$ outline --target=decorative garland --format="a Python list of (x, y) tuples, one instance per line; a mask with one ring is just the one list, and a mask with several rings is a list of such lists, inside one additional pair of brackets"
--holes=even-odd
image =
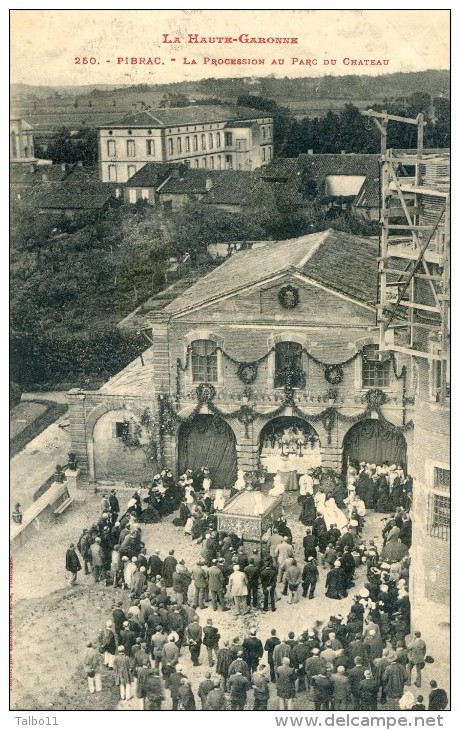
[(201, 384), (197, 389), (197, 404), (189, 415), (185, 417), (181, 417), (174, 408), (168, 396), (159, 394), (160, 436), (175, 433), (176, 425), (191, 422), (201, 411), (205, 404), (212, 415), (224, 419), (236, 418), (245, 428), (245, 438), (249, 439), (249, 427), (257, 418), (265, 418), (272, 419), (281, 415), (288, 407), (292, 408), (293, 412), (304, 420), (314, 423), (321, 422), (328, 435), (328, 444), (332, 443), (332, 433), (339, 420), (348, 423), (353, 424), (370, 417), (372, 412), (377, 412), (378, 418), (387, 429), (396, 432), (404, 432), (413, 428), (413, 423), (409, 422), (400, 427), (391, 424), (384, 416), (381, 409), (386, 401), (386, 394), (379, 389), (372, 389), (366, 392), (365, 397), (367, 405), (365, 410), (358, 414), (350, 416), (340, 413), (336, 407), (331, 406), (318, 413), (308, 413), (301, 410), (294, 400), (294, 390), (286, 385), (284, 401), (281, 405), (272, 411), (264, 412), (256, 411), (252, 406), (245, 404), (233, 411), (222, 411), (213, 401), (215, 394), (215, 388), (209, 384)]
[[(275, 350), (275, 346), (272, 346), (266, 353), (256, 360), (250, 361), (239, 361), (233, 357), (219, 346), (217, 346), (215, 351), (220, 351), (224, 357), (237, 367), (237, 377), (246, 385), (250, 385), (254, 383), (257, 378), (259, 365), (270, 357)], [(349, 358), (338, 363), (326, 363), (319, 360), (309, 352), (302, 346), (302, 353), (308, 357), (311, 361), (323, 369), (326, 381), (332, 385), (337, 385), (343, 381), (343, 368), (355, 360), (362, 354), (362, 350), (357, 352)], [(179, 403), (180, 389), (180, 372), (185, 372), (189, 367), (192, 347), (189, 343), (186, 352), (185, 364), (182, 364), (181, 358), (177, 358), (176, 365), (176, 402)], [(393, 353), (391, 353), (394, 372), (397, 379), (405, 376), (401, 373), (398, 377), (396, 373), (396, 365)]]

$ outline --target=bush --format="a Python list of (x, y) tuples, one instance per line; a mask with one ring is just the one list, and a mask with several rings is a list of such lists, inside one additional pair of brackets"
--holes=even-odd
[(123, 335), (115, 327), (104, 331), (57, 334), (24, 335), (20, 334), (13, 336), (11, 342), (11, 368), (14, 379), (25, 389), (45, 384), (49, 387), (61, 381), (73, 381), (77, 382), (86, 377), (107, 379), (127, 365), (145, 350), (145, 342), (138, 337)]
[(10, 409), (14, 407), (19, 404), (20, 400), (21, 400), (22, 390), (21, 386), (16, 382), (10, 380), (9, 391)]

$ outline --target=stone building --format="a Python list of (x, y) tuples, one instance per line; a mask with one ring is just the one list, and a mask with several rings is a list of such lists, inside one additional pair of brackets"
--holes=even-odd
[(32, 126), (19, 117), (10, 117), (10, 163), (30, 163), (35, 162), (33, 131)]
[(90, 482), (107, 479), (149, 480), (159, 466), (170, 466), (175, 473), (208, 465), (215, 486), (229, 486), (235, 481), (237, 469), (252, 471), (261, 463), (273, 474), (277, 461), (288, 450), (299, 474), (309, 466), (326, 466), (342, 471), (349, 459), (407, 464), (412, 450), (412, 433), (407, 401), (411, 386), (405, 355), (390, 355), (381, 363), (378, 358), (378, 332), (375, 322), (377, 241), (330, 230), (287, 241), (271, 242), (235, 254), (171, 301), (156, 296), (121, 324), (142, 331), (151, 344), (145, 354), (95, 392), (73, 391), (69, 392), (72, 446), (83, 472)]
[(242, 107), (223, 106), (194, 106), (134, 112), (99, 129), (99, 150), (100, 176), (102, 182), (126, 182), (146, 164), (152, 162), (169, 163), (173, 162), (182, 163), (193, 168), (205, 168), (211, 170), (221, 170), (230, 169), (251, 171), (269, 162), (273, 157), (273, 118), (258, 111)]

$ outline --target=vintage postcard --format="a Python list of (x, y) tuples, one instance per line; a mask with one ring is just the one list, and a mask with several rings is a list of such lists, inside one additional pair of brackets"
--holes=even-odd
[(10, 709), (21, 724), (61, 724), (61, 711), (270, 711), (281, 725), (292, 711), (333, 726), (412, 710), (419, 725), (450, 708), (450, 10), (18, 10), (11, 10), (10, 203), (10, 378)]

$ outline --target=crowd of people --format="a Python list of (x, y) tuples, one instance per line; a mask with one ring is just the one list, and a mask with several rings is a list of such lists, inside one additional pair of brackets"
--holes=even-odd
[[(211, 491), (210, 475), (203, 469), (199, 487), (188, 472), (177, 483), (165, 485), (169, 472), (160, 475), (150, 490), (146, 509), (139, 491), (134, 493), (122, 518), (116, 490), (102, 496), (99, 519), (67, 550), (66, 563), (71, 587), (82, 569), (96, 581), (115, 589), (116, 604), (96, 640), (87, 645), (84, 661), (89, 693), (102, 691), (102, 666), (119, 688), (121, 702), (136, 698), (140, 709), (161, 709), (168, 700), (173, 709), (189, 710), (266, 710), (271, 697), (281, 709), (293, 709), (296, 696), (317, 710), (445, 709), (448, 695), (433, 681), (427, 701), (411, 689), (420, 687), (423, 668), (432, 661), (420, 632), (411, 632), (409, 589), (411, 522), (407, 502), (384, 520), (381, 549), (362, 537), (367, 494), (357, 490), (363, 469), (356, 475), (349, 474), (348, 496), (344, 501), (345, 524), (339, 527), (336, 521), (339, 507), (307, 478), (300, 483), (301, 522), (306, 525), (301, 547), (293, 544), (292, 533), (285, 516), (279, 519), (261, 549), (248, 548), (236, 534), (217, 533), (214, 503), (223, 496)], [(331, 602), (353, 597), (349, 612), (332, 610), (328, 624), (309, 619), (309, 625), (294, 633), (272, 629), (269, 635), (260, 637), (255, 627), (231, 640), (221, 636), (216, 618), (199, 619), (203, 609), (256, 616), (258, 611), (275, 612), (281, 600), (291, 604), (313, 600), (323, 579), (325, 595)], [(190, 534), (199, 546), (200, 558), (192, 565), (176, 557), (174, 548), (146, 555), (141, 516), (152, 507), (152, 498), (162, 480), (161, 504), (156, 509), (162, 516), (173, 504), (178, 513), (172, 523), (184, 527), (193, 518)], [(195, 690), (184, 666), (190, 660), (192, 668), (206, 661), (210, 669)], [(355, 589), (356, 572), (364, 587)]]

